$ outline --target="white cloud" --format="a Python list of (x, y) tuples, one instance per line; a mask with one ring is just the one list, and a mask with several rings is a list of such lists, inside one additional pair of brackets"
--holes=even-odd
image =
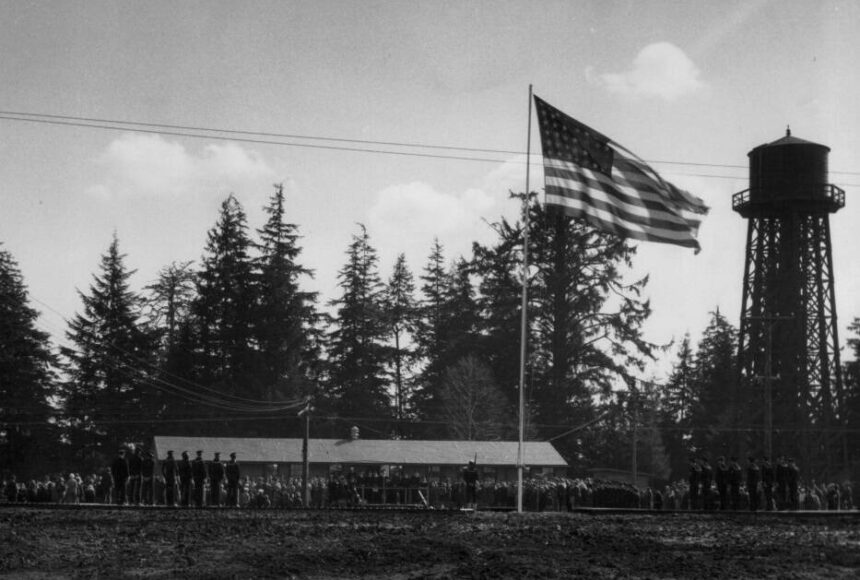
[(393, 260), (394, 254), (405, 253), (409, 264), (415, 272), (423, 268), (435, 237), (439, 239), (444, 248), (446, 258), (452, 260), (462, 255), (470, 255), (472, 241), (488, 241), (494, 237), (486, 221), (495, 221), (505, 208), (503, 204), (508, 192), (498, 195), (491, 195), (483, 189), (472, 188), (456, 193), (439, 192), (430, 185), (421, 181), (391, 186), (379, 192), (375, 202), (368, 214), (368, 225), (374, 246), (387, 249), (393, 254), (383, 256), (383, 274), (387, 275), (388, 264)]
[(645, 47), (635, 56), (630, 70), (619, 73), (605, 73), (595, 77), (591, 69), (586, 71), (589, 80), (605, 87), (608, 91), (626, 96), (639, 97), (653, 97), (671, 100), (694, 93), (703, 88), (704, 84), (700, 79), (700, 71), (689, 57), (679, 47), (667, 42), (658, 42)]
[(185, 196), (215, 189), (222, 193), (247, 186), (270, 185), (276, 173), (260, 155), (232, 143), (206, 145), (199, 153), (189, 152), (184, 145), (166, 140), (160, 136), (128, 134), (113, 141), (95, 162), (104, 170), (102, 181), (90, 187), (87, 191), (92, 195), (104, 198), (124, 197)]

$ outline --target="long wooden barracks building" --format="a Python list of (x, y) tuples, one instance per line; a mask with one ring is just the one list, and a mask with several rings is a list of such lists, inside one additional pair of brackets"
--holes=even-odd
[[(428, 479), (459, 478), (460, 471), (470, 460), (476, 460), (480, 477), (504, 481), (516, 480), (517, 441), (374, 440), (354, 437), (347, 439), (308, 439), (310, 477), (323, 477), (352, 468), (359, 473), (370, 471), (386, 474), (395, 471), (405, 474), (422, 476)], [(284, 477), (301, 477), (303, 462), (303, 439), (155, 436), (153, 446), (157, 460), (163, 460), (171, 449), (178, 460), (184, 450), (194, 459), (197, 450), (202, 451), (204, 460), (210, 460), (216, 451), (220, 453), (222, 462), (228, 460), (230, 453), (235, 453), (242, 466), (243, 475), (255, 477), (269, 475)], [(524, 475), (565, 476), (568, 465), (550, 442), (523, 442)]]

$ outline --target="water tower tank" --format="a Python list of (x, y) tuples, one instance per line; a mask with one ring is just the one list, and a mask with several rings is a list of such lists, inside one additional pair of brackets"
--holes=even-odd
[(733, 196), (733, 208), (745, 217), (790, 209), (806, 212), (835, 212), (844, 205), (844, 197), (838, 189), (828, 184), (828, 161), (829, 147), (794, 137), (788, 129), (784, 137), (776, 141), (758, 146), (749, 152), (749, 189)]

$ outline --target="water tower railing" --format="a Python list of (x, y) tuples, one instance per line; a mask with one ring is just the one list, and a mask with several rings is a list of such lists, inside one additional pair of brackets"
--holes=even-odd
[(822, 184), (820, 192), (815, 188), (811, 189), (809, 194), (800, 196), (794, 195), (789, 197), (775, 196), (766, 196), (759, 193), (756, 188), (752, 188), (733, 194), (732, 199), (732, 208), (736, 211), (747, 206), (755, 200), (755, 202), (769, 203), (773, 201), (802, 200), (809, 201), (807, 200), (826, 202), (827, 206), (834, 211), (843, 207), (845, 203), (845, 192), (840, 188), (832, 184)]

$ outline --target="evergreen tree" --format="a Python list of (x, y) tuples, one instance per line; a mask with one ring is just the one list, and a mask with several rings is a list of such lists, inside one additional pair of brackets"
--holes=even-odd
[(411, 373), (416, 357), (413, 339), (415, 333), (418, 308), (415, 297), (415, 284), (413, 276), (407, 265), (405, 255), (400, 253), (395, 263), (392, 274), (385, 289), (384, 301), (385, 309), (385, 323), (390, 344), (389, 373), (394, 393), (394, 410), (395, 418), (400, 425), (410, 413), (412, 408), (411, 393), (412, 378)]
[[(147, 324), (152, 334), (158, 341), (158, 383), (162, 388), (153, 397), (159, 405), (158, 417), (165, 422), (161, 424), (162, 432), (176, 434), (197, 434), (197, 423), (184, 421), (189, 418), (195, 418), (199, 413), (199, 405), (172, 385), (177, 385), (181, 389), (196, 388), (197, 373), (195, 353), (196, 343), (194, 332), (193, 304), (196, 298), (196, 275), (191, 262), (175, 262), (159, 271), (156, 281), (146, 286), (145, 307), (148, 319)], [(173, 418), (175, 423), (166, 421)]]
[(440, 397), (445, 366), (444, 312), (448, 289), (451, 282), (449, 273), (446, 267), (443, 248), (439, 240), (435, 239), (428, 261), (420, 278), (422, 282), (415, 336), (416, 348), (416, 355), (423, 364), (423, 368), (416, 380), (416, 389), (414, 395), (415, 413), (418, 419), (426, 422), (417, 431), (418, 435), (425, 438), (432, 436), (433, 421), (441, 419), (442, 413)]
[(155, 385), (151, 380), (154, 373), (154, 341), (141, 324), (139, 307), (141, 303), (139, 296), (130, 290), (128, 280), (134, 272), (126, 269), (116, 235), (107, 252), (102, 256), (99, 274), (94, 275), (88, 294), (79, 292), (83, 305), (83, 312), (77, 314), (69, 324), (67, 335), (75, 347), (62, 349), (70, 363), (69, 380), (66, 385), (63, 406), (69, 441), (85, 460), (100, 462), (115, 452), (117, 446), (131, 442), (142, 443), (153, 435), (152, 425), (145, 419), (152, 417)]
[(59, 362), (51, 350), (48, 335), (37, 328), (38, 313), (29, 306), (27, 291), (17, 263), (8, 251), (0, 249), (0, 466), (21, 478), (43, 473), (48, 467), (47, 460), (56, 459), (53, 452), (58, 442), (58, 435), (50, 421), (55, 412), (48, 400), (56, 394), (57, 385), (55, 371)]
[(688, 333), (681, 342), (672, 373), (663, 389), (660, 401), (660, 412), (659, 425), (663, 441), (670, 459), (671, 479), (676, 480), (686, 476), (692, 438), (692, 418), (698, 399), (698, 385), (694, 357)]
[(278, 184), (265, 210), (268, 218), (263, 228), (259, 230), (258, 257), (255, 262), (257, 306), (254, 315), (254, 332), (259, 345), (260, 365), (261, 398), (267, 401), (276, 401), (311, 395), (318, 370), (320, 336), (317, 331), (318, 317), (315, 306), (317, 294), (301, 290), (301, 278), (312, 277), (313, 272), (298, 263), (301, 250), (297, 225), (285, 221), (286, 211), (282, 184)]
[[(388, 362), (385, 345), (386, 329), (384, 317), (383, 286), (378, 273), (378, 259), (376, 251), (370, 244), (369, 236), (365, 227), (360, 225), (361, 233), (353, 236), (347, 252), (347, 262), (338, 275), (341, 296), (330, 303), (336, 310), (334, 326), (329, 335), (329, 380), (328, 393), (329, 403), (339, 415), (355, 419), (382, 420), (392, 418), (392, 408), (387, 387), (385, 368)], [(388, 427), (380, 423), (379, 433)]]
[(718, 310), (711, 314), (711, 319), (703, 334), (696, 353), (696, 389), (698, 396), (691, 415), (691, 445), (693, 451), (714, 457), (721, 455), (729, 456), (736, 455), (741, 456), (747, 442), (738, 429), (743, 426), (746, 416), (743, 401), (737, 380), (737, 350), (738, 332)]
[(492, 226), (498, 235), (498, 239), (494, 246), (473, 245), (473, 269), (478, 278), (478, 295), (476, 302), (479, 315), (485, 356), (496, 382), (500, 387), (509, 405), (518, 407), (518, 392), (520, 371), (522, 267), (523, 261), (520, 229), (503, 220)]
[(149, 323), (160, 339), (162, 350), (166, 352), (177, 341), (182, 325), (190, 318), (193, 301), (195, 297), (195, 289), (196, 275), (192, 266), (192, 262), (174, 262), (161, 269), (155, 282), (146, 286), (145, 308), (148, 314)]
[(479, 315), (475, 289), (472, 279), (472, 264), (463, 258), (459, 259), (442, 275), (436, 268), (441, 263), (435, 258), (439, 255), (434, 251), (425, 284), (426, 295), (432, 299), (425, 303), (424, 323), (432, 336), (424, 338), (425, 367), (422, 375), (421, 390), (417, 398), (424, 425), (420, 430), (422, 437), (435, 438), (450, 434), (450, 430), (441, 423), (449, 417), (442, 400), (450, 370), (462, 360), (471, 356), (482, 358), (482, 340), (479, 329)]
[(260, 399), (262, 378), (254, 374), (257, 346), (253, 339), (253, 316), (256, 303), (253, 282), (253, 266), (250, 255), (251, 243), (248, 235), (245, 211), (232, 194), (222, 203), (218, 220), (208, 234), (206, 247), (197, 281), (197, 299), (194, 305), (194, 312), (198, 327), (200, 379), (203, 384), (225, 394)]

